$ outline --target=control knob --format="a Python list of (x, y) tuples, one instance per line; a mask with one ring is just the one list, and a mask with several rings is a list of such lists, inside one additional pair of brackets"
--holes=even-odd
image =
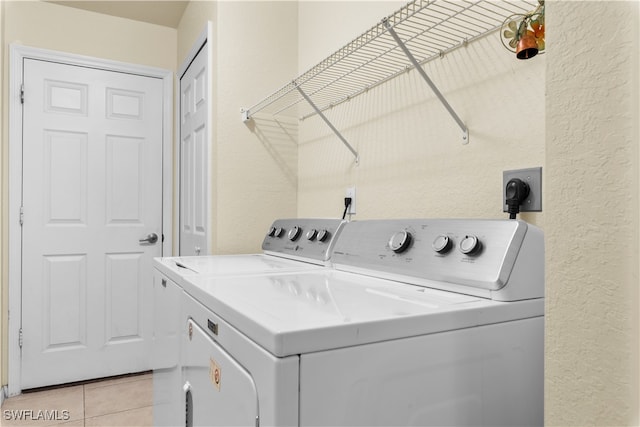
[(316, 237), (318, 233), (319, 232), (315, 229), (310, 229), (306, 234), (306, 239), (310, 241), (313, 241)]
[(433, 241), (432, 246), (433, 250), (441, 254), (447, 253), (451, 249), (452, 245), (452, 240), (448, 236), (444, 235), (440, 235)]
[(412, 235), (408, 231), (404, 230), (395, 233), (389, 240), (388, 244), (392, 251), (396, 253), (400, 253), (404, 252), (408, 248), (412, 240)]
[(475, 255), (480, 251), (482, 247), (482, 243), (480, 241), (476, 236), (472, 235), (466, 235), (464, 239), (460, 242), (459, 249), (463, 254), (471, 255)]
[(276, 229), (276, 227), (272, 226), (269, 230), (267, 235), (270, 237), (275, 237)]
[(317, 232), (317, 240), (321, 242), (325, 242), (329, 237), (330, 236), (330, 232), (328, 230), (324, 229), (321, 230)]
[(295, 226), (289, 231), (288, 236), (288, 237), (290, 241), (294, 241), (298, 239), (302, 232), (302, 230), (299, 226)]
[(273, 237), (277, 237), (278, 238), (282, 237), (284, 230), (282, 227), (276, 227), (274, 231)]

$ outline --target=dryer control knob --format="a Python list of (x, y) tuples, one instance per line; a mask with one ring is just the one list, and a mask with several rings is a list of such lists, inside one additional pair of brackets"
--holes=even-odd
[(302, 232), (302, 230), (299, 226), (295, 226), (289, 231), (288, 236), (289, 240), (294, 241), (298, 239)]
[(433, 250), (441, 254), (447, 253), (451, 249), (452, 245), (452, 240), (448, 236), (444, 235), (440, 235), (433, 241), (432, 246)]
[(306, 239), (310, 241), (313, 241), (316, 237), (318, 233), (319, 232), (315, 229), (310, 229), (306, 234)]
[(390, 239), (388, 243), (389, 247), (396, 253), (401, 253), (408, 249), (408, 248), (412, 240), (412, 235), (408, 231), (404, 230), (395, 233)]
[(480, 251), (482, 247), (482, 243), (480, 241), (476, 236), (472, 235), (468, 235), (460, 242), (459, 249), (463, 254), (471, 255), (475, 255)]
[(317, 232), (317, 240), (321, 242), (325, 242), (329, 237), (330, 236), (330, 232), (328, 230), (324, 229), (321, 230)]

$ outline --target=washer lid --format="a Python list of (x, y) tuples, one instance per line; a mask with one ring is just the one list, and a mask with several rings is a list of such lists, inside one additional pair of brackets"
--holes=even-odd
[(262, 254), (249, 254), (245, 255), (227, 255), (205, 256), (179, 257), (154, 258), (154, 267), (173, 280), (182, 284), (184, 278), (200, 275), (205, 276), (217, 276), (250, 275), (291, 271), (302, 271), (320, 269), (324, 267), (315, 264)]
[(194, 277), (185, 282), (185, 290), (204, 305), (273, 354), (280, 357), (394, 339), (453, 330), (543, 315), (543, 299), (529, 300), (506, 303), (346, 272), (330, 270), (299, 273), (277, 274), (249, 277)]

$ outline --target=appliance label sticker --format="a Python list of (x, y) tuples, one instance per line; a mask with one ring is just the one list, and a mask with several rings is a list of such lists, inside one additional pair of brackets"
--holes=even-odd
[(213, 358), (210, 358), (210, 367), (209, 372), (210, 380), (215, 387), (216, 387), (218, 391), (220, 391), (221, 381), (221, 369)]

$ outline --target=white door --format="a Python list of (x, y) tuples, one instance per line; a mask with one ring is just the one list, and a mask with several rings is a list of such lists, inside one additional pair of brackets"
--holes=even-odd
[(180, 80), (180, 184), (179, 252), (181, 256), (208, 254), (209, 201), (209, 137), (208, 120), (209, 116), (208, 107), (208, 62), (207, 45), (205, 44), (200, 50), (183, 75)]
[(162, 256), (162, 157), (163, 85), (160, 79), (37, 60), (24, 59), (23, 150), (23, 180), (22, 385), (23, 389), (149, 369), (152, 287), (152, 257)]

